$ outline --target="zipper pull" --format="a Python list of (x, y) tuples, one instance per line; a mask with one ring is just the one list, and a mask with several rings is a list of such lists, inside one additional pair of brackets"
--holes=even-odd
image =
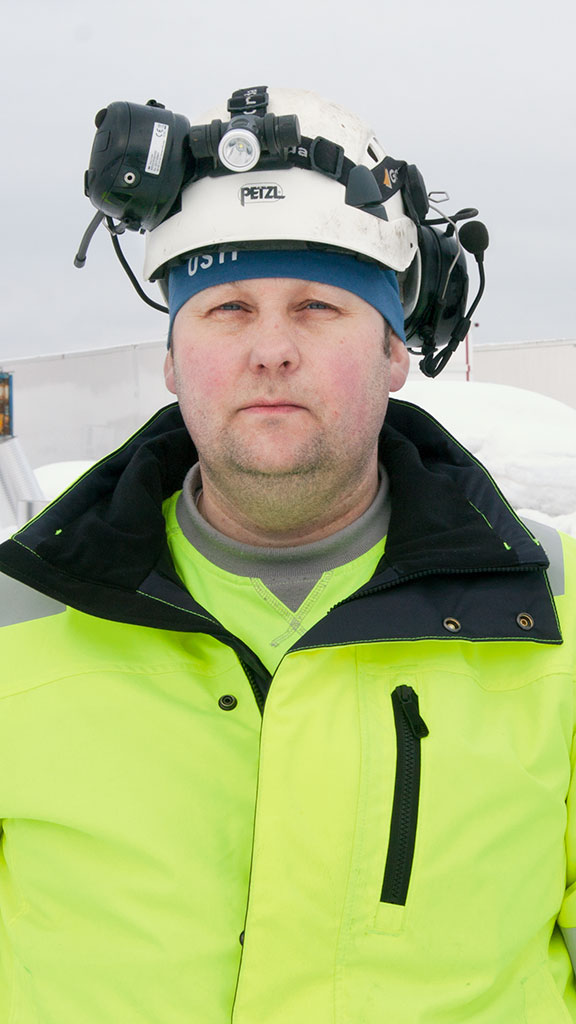
[(402, 711), (413, 735), (418, 739), (425, 737), (429, 734), (429, 730), (426, 724), (420, 715), (419, 708), (418, 697), (412, 687), (405, 685), (400, 685), (395, 691), (398, 697)]

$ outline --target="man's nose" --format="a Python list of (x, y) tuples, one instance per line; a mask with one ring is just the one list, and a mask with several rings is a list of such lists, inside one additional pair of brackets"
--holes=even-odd
[(267, 370), (275, 372), (279, 370), (286, 372), (296, 369), (300, 362), (300, 353), (297, 341), (297, 329), (288, 316), (276, 316), (262, 317), (254, 328), (254, 335), (251, 340), (251, 344), (249, 364), (251, 369), (256, 372)]

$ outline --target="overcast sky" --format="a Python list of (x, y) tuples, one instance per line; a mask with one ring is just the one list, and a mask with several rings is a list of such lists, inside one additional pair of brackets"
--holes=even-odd
[[(83, 178), (94, 136), (94, 114), (114, 99), (145, 103), (152, 96), (191, 121), (238, 88), (259, 84), (314, 89), (369, 120), (387, 153), (419, 165), (429, 189), (450, 192), (450, 210), (476, 205), (492, 240), (485, 259), (488, 289), (477, 313), (476, 341), (489, 342), (545, 338), (576, 338), (575, 276), (576, 82), (575, 68), (576, 8), (575, 0), (408, 0), (404, 3), (291, 0), (272, 4), (218, 0), (209, 2), (100, 0), (90, 5), (71, 0), (21, 0), (3, 13), (2, 249), (0, 358), (135, 342), (163, 336), (167, 318), (143, 305), (120, 268), (105, 230), (97, 232), (84, 270), (73, 268), (73, 256), (94, 210), (83, 194)], [(139, 274), (145, 252), (142, 238), (132, 235), (127, 250)]]

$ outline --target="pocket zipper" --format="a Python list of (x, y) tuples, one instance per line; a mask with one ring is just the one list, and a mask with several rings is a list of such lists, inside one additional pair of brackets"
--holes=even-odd
[(405, 906), (410, 881), (417, 829), (421, 766), (421, 740), (430, 733), (419, 712), (418, 696), (410, 686), (402, 685), (393, 690), (392, 696), (397, 742), (397, 755), (395, 783), (389, 843), (380, 902)]

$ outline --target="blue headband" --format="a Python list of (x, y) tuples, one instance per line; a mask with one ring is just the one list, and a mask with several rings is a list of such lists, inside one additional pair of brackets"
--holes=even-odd
[(289, 250), (272, 251), (262, 250), (239, 250), (212, 254), (195, 254), (184, 263), (173, 268), (169, 275), (170, 339), (174, 319), (181, 307), (195, 294), (213, 286), (234, 281), (261, 278), (293, 278), (313, 281), (338, 287), (356, 294), (379, 311), (399, 338), (405, 343), (403, 308), (400, 299), (396, 275), (393, 270), (384, 269), (374, 262), (360, 261), (352, 255), (327, 251)]

